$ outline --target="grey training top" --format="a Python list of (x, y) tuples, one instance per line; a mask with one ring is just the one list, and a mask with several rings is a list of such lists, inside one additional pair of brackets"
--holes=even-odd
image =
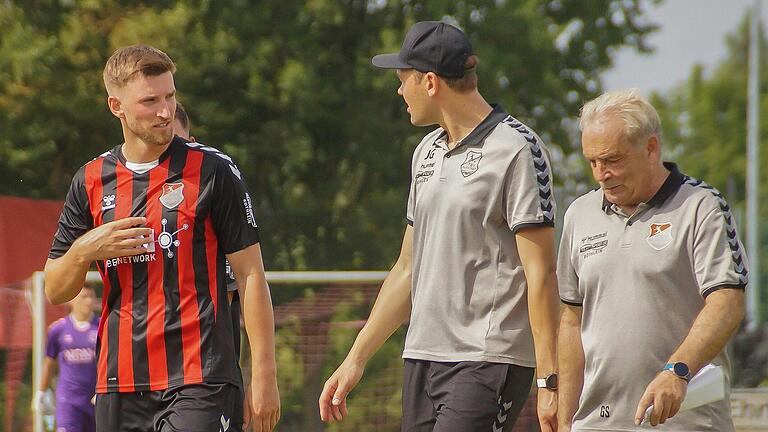
[(413, 225), (413, 268), (411, 320), (405, 344), (404, 358), (451, 362), (458, 361), (481, 361), (509, 363), (530, 367), (536, 366), (527, 308), (527, 287), (514, 233), (524, 227), (553, 226), (555, 208), (549, 157), (540, 139), (529, 129), (497, 106), (470, 134), (449, 151), (447, 147), (447, 134), (439, 128), (426, 136), (415, 150), (412, 163), (412, 178), (407, 210), (407, 221)]
[[(705, 183), (682, 175), (674, 164), (664, 164), (672, 173), (650, 202), (641, 204), (631, 217), (606, 200), (601, 190), (592, 191), (574, 201), (566, 213), (558, 260), (558, 276), (561, 299), (564, 303), (583, 307), (581, 335), (585, 358), (584, 385), (573, 426), (573, 431), (635, 431), (634, 416), (641, 397), (646, 388), (686, 337), (709, 294), (721, 288), (745, 289), (747, 281), (746, 258), (727, 204), (718, 191)], [(670, 431), (732, 431), (729, 400), (725, 400), (680, 413), (655, 430)], [(727, 377), (730, 367), (727, 356), (721, 352), (713, 362), (725, 366)]]

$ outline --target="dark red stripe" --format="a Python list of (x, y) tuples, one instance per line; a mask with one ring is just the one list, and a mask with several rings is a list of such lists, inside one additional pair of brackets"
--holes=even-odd
[[(156, 260), (148, 262), (148, 308), (146, 340), (149, 366), (150, 390), (161, 390), (168, 387), (168, 371), (164, 330), (165, 323), (164, 266), (163, 251), (156, 242), (154, 243)], [(159, 198), (163, 190), (163, 185), (168, 176), (168, 159), (150, 171), (150, 179), (147, 194), (147, 217), (148, 223), (155, 233), (155, 240), (162, 229), (160, 222), (162, 215)]]
[(216, 320), (218, 308), (218, 295), (217, 272), (218, 244), (217, 238), (214, 231), (211, 218), (207, 217), (205, 221), (205, 235), (208, 284), (211, 298), (214, 308), (214, 321)]
[[(116, 266), (121, 288), (121, 297), (118, 345), (118, 380), (120, 392), (133, 392), (135, 388), (133, 369), (133, 337), (132, 333), (133, 319), (133, 272), (131, 263), (121, 263)], [(119, 162), (116, 166), (116, 181), (115, 220), (123, 219), (130, 216), (133, 196), (133, 174)]]
[[(98, 342), (99, 346), (97, 368), (97, 380), (96, 391), (99, 393), (105, 393), (107, 389), (107, 368), (108, 348), (109, 342), (107, 328), (107, 319), (109, 315), (108, 299), (111, 287), (105, 266), (98, 266), (104, 286), (102, 297), (102, 311), (98, 331)], [(89, 200), (89, 204), (95, 227), (102, 225), (102, 216), (101, 205), (103, 192), (102, 175), (102, 171), (104, 159), (100, 157), (85, 166), (85, 182), (86, 190)]]
[(182, 329), (184, 384), (202, 383), (200, 322), (195, 281), (195, 271), (193, 261), (192, 247), (202, 162), (203, 154), (197, 151), (188, 151), (185, 165), (183, 171), (184, 199), (178, 208), (177, 231), (176, 237), (182, 246), (177, 248), (177, 257), (179, 281), (181, 323)]

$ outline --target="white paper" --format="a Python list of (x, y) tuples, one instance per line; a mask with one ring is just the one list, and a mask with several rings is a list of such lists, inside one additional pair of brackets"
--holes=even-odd
[[(721, 400), (725, 397), (725, 379), (723, 367), (709, 364), (704, 367), (690, 380), (685, 397), (680, 407), (680, 411), (692, 409)], [(654, 407), (652, 405), (647, 408), (643, 419), (641, 423), (649, 422)]]

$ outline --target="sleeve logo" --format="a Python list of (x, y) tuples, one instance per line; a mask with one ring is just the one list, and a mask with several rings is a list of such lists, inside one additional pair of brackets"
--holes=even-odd
[(662, 250), (671, 244), (673, 240), (672, 234), (671, 223), (651, 223), (649, 235), (646, 239), (647, 243), (655, 250)]
[(173, 209), (177, 207), (184, 199), (183, 191), (184, 185), (182, 182), (178, 182), (174, 183), (165, 183), (163, 186), (163, 190), (161, 195), (159, 199), (163, 206), (169, 209)]

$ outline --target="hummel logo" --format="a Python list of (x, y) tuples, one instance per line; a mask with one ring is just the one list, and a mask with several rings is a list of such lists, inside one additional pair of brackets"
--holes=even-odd
[(109, 194), (111, 195), (105, 195), (102, 200), (103, 202), (102, 207), (102, 211), (104, 211), (115, 208), (115, 200), (116, 196), (113, 194)]
[(219, 432), (225, 432), (229, 430), (230, 422), (231, 419), (226, 419), (223, 414), (220, 419), (220, 420), (222, 427), (221, 427)]

